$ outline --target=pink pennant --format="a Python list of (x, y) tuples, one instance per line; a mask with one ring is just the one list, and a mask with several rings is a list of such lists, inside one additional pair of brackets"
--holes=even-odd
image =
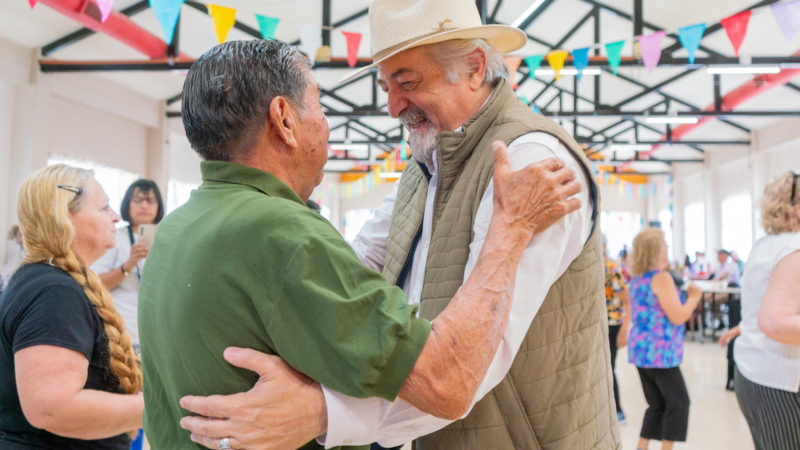
[(342, 32), (346, 39), (347, 45), (347, 59), (349, 67), (353, 67), (356, 65), (358, 54), (358, 50), (361, 42), (362, 34), (360, 33), (342, 31)]
[(29, 2), (30, 7), (32, 10), (37, 2), (37, 0), (28, 0)]
[(113, 9), (114, 0), (96, 0), (99, 9), (101, 14), (101, 23), (104, 23), (106, 21)]
[(661, 43), (666, 34), (666, 31), (658, 31), (651, 34), (637, 37), (640, 46), (642, 61), (651, 74), (653, 69), (657, 66), (662, 52)]
[(736, 57), (738, 55), (739, 49), (747, 30), (749, 19), (751, 15), (751, 10), (748, 10), (723, 19), (719, 22), (725, 30), (734, 49)]

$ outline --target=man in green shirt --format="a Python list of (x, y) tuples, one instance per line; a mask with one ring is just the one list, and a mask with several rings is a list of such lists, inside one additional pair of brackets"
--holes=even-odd
[[(188, 140), (205, 161), (201, 163), (203, 183), (186, 204), (163, 220), (148, 257), (140, 290), (139, 319), (145, 401), (144, 427), (153, 448), (177, 449), (197, 447), (177, 424), (186, 413), (178, 403), (183, 395), (231, 394), (249, 389), (260, 375), (228, 365), (221, 355), (231, 345), (279, 355), (292, 367), (330, 388), (357, 397), (403, 398), (423, 411), (442, 417), (458, 417), (465, 412), (493, 356), (508, 317), (516, 267), (523, 248), (533, 236), (579, 205), (572, 197), (579, 189), (572, 172), (555, 159), (510, 173), (504, 147), (496, 149), (495, 213), (481, 257), (472, 275), (434, 325), (415, 316), (416, 307), (408, 305), (403, 292), (363, 265), (333, 226), (303, 203), (320, 181), (327, 156), (328, 127), (307, 59), (284, 43), (268, 40), (228, 42), (211, 49), (192, 65), (184, 85), (182, 116)], [(237, 448), (234, 440), (220, 435), (211, 443), (214, 448)], [(307, 406), (325, 417), (324, 402)], [(297, 446), (290, 435), (282, 445)]]

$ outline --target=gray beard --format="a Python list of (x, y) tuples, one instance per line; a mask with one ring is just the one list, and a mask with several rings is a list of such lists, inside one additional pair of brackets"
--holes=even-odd
[(436, 148), (436, 135), (432, 133), (427, 133), (421, 137), (419, 134), (414, 134), (409, 137), (409, 144), (412, 150), (412, 155), (415, 160), (424, 164), (430, 168), (434, 168), (433, 159), (433, 153)]

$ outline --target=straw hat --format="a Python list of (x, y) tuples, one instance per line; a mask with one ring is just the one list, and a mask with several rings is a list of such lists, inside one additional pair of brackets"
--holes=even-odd
[(357, 76), (400, 52), (422, 45), (457, 39), (483, 38), (493, 47), (501, 53), (505, 53), (520, 49), (527, 43), (527, 37), (524, 32), (516, 28), (504, 25), (483, 25), (474, 0), (375, 0), (370, 5), (369, 14), (373, 59), (373, 64), (350, 73), (339, 81), (344, 82)]

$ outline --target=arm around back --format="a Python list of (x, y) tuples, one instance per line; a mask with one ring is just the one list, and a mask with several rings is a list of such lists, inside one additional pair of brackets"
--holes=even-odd
[(651, 287), (667, 317), (673, 325), (679, 325), (685, 323), (690, 317), (702, 295), (702, 291), (693, 284), (687, 289), (688, 298), (686, 304), (681, 304), (678, 292), (671, 275), (667, 271), (662, 271), (653, 276), (651, 283)]

